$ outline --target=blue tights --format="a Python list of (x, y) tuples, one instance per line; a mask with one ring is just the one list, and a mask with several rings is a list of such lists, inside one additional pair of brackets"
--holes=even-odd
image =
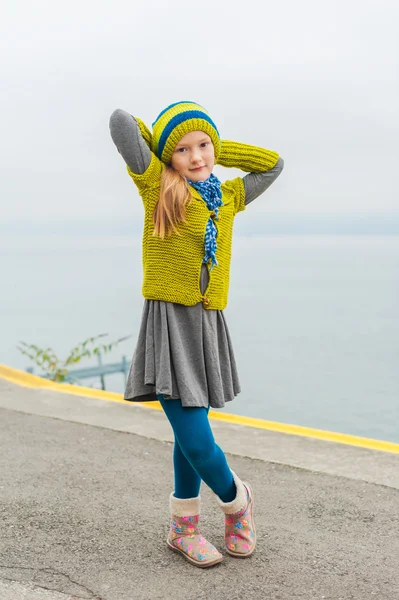
[(236, 496), (236, 488), (231, 471), (222, 450), (215, 442), (208, 418), (209, 408), (201, 407), (182, 407), (180, 399), (164, 399), (163, 395), (158, 395), (158, 399), (173, 429), (175, 440), (173, 456), (174, 468), (174, 495), (178, 498), (192, 498), (198, 496), (202, 479), (210, 487), (212, 491), (220, 497), (223, 502), (231, 502)]

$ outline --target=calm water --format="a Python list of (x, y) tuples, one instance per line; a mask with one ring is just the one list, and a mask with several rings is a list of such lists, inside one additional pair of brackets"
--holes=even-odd
[[(285, 236), (261, 238), (236, 238), (235, 242), (229, 305), (226, 314), (234, 344), (243, 392), (225, 408), (228, 412), (399, 442), (399, 237), (345, 236)], [(1, 327), (0, 362), (24, 370), (30, 362), (15, 349), (19, 340), (51, 347), (62, 356), (79, 341), (102, 332), (109, 333), (111, 339), (132, 334), (131, 338), (106, 358), (107, 362), (118, 361), (124, 353), (130, 359), (134, 349), (142, 309), (140, 240), (126, 237), (51, 238), (3, 237), (0, 243), (1, 277)], [(115, 375), (106, 379), (108, 389), (123, 392), (123, 377)]]

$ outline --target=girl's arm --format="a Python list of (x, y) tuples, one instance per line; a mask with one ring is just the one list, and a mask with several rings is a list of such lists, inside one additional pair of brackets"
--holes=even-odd
[(235, 167), (250, 173), (243, 178), (245, 190), (245, 204), (247, 205), (260, 195), (272, 184), (282, 171), (284, 166), (284, 162), (277, 152), (255, 146), (227, 140), (222, 140), (221, 152), (217, 163), (226, 167)]
[(135, 118), (127, 112), (121, 109), (116, 109), (112, 114), (110, 118), (110, 130), (111, 136), (118, 150), (133, 173), (138, 174), (143, 174), (150, 165), (152, 154), (148, 144), (148, 138), (151, 134), (140, 120)]

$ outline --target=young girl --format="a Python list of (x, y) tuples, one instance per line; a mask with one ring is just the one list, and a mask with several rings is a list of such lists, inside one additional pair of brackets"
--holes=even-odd
[[(235, 216), (270, 186), (283, 169), (283, 161), (276, 152), (235, 142), (221, 140), (217, 127), (205, 109), (194, 102), (182, 101), (168, 106), (159, 114), (150, 131), (142, 121), (119, 109), (112, 114), (110, 121), (111, 135), (143, 200), (145, 216), (142, 246), (144, 280), (142, 289), (145, 300), (139, 336), (128, 379), (125, 400), (142, 402), (158, 399), (174, 431), (174, 491), (170, 496), (171, 521), (167, 544), (195, 566), (209, 567), (222, 561), (223, 555), (200, 534), (198, 526), (200, 510), (200, 485), (203, 480), (214, 493), (225, 518), (225, 549), (231, 556), (246, 558), (254, 552), (256, 540), (253, 512), (253, 490), (230, 469), (223, 451), (215, 442), (208, 418), (209, 408), (221, 408), (241, 391), (232, 345), (223, 310), (227, 306), (233, 225)], [(214, 164), (238, 168), (250, 174), (221, 183), (213, 173)]]

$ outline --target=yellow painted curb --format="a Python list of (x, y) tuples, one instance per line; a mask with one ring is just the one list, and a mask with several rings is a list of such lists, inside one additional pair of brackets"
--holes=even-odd
[[(390, 453), (399, 454), (399, 444), (385, 441), (366, 438), (340, 433), (321, 430), (295, 425), (287, 424), (215, 411), (209, 411), (209, 417), (213, 420), (249, 427), (293, 435), (306, 437), (353, 446)], [(122, 403), (128, 405), (121, 394), (66, 384), (57, 383), (4, 365), (0, 365), (0, 378), (15, 384), (30, 388), (45, 389), (50, 389), (57, 392)], [(157, 410), (163, 410), (158, 401), (141, 403), (141, 406)]]

